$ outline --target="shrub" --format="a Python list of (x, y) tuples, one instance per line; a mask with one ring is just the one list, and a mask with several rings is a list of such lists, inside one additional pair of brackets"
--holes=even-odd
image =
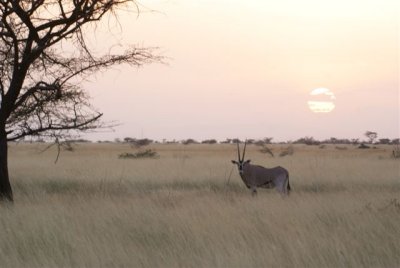
[(283, 157), (289, 155), (293, 155), (294, 153), (294, 151), (293, 146), (290, 146), (286, 148), (278, 155), (281, 157)]
[(360, 149), (368, 149), (371, 147), (369, 146), (368, 146), (363, 143), (362, 143), (357, 147)]
[(149, 149), (143, 151), (139, 151), (135, 153), (123, 153), (119, 155), (119, 158), (122, 159), (131, 159), (148, 158), (159, 158), (159, 156), (157, 152), (153, 150)]
[(273, 158), (274, 156), (274, 155), (270, 148), (266, 147), (268, 146), (263, 145), (261, 149), (259, 150), (261, 153), (270, 154)]
[(139, 148), (145, 146), (146, 146), (152, 143), (153, 141), (153, 140), (145, 138), (141, 139), (139, 139), (127, 137), (123, 139), (124, 143), (128, 143), (133, 147)]
[(294, 143), (300, 144), (313, 145), (320, 145), (321, 142), (316, 140), (312, 137), (306, 137), (308, 136), (301, 138), (295, 141)]

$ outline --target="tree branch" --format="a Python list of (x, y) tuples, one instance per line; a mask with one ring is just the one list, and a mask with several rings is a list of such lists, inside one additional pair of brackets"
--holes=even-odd
[[(33, 1), (23, 0), (0, 0), (0, 92), (2, 96), (2, 101), (0, 109), (0, 128), (6, 128), (8, 135), (8, 140), (17, 140), (29, 135), (42, 136), (61, 137), (75, 131), (86, 131), (104, 126), (99, 122), (102, 114), (93, 109), (89, 103), (87, 93), (76, 82), (76, 78), (84, 78), (98, 71), (107, 69), (118, 64), (127, 64), (138, 67), (150, 62), (161, 62), (163, 58), (154, 54), (155, 48), (144, 48), (130, 47), (122, 53), (114, 55), (107, 52), (101, 56), (94, 56), (92, 51), (85, 41), (85, 25), (94, 24), (108, 14), (116, 16), (115, 9), (130, 2), (136, 4), (134, 0), (37, 0)], [(67, 55), (58, 44), (64, 40), (74, 45), (76, 51)]]
[(53, 125), (49, 124), (48, 126), (41, 126), (40, 128), (34, 129), (28, 128), (22, 132), (13, 136), (7, 138), (7, 141), (12, 141), (20, 139), (26, 136), (36, 136), (43, 132), (54, 131), (78, 130), (80, 130), (92, 129), (89, 125), (92, 123), (96, 122), (103, 114), (101, 113), (96, 116), (85, 121), (86, 122), (78, 123), (74, 122), (74, 124), (60, 126), (58, 125)]

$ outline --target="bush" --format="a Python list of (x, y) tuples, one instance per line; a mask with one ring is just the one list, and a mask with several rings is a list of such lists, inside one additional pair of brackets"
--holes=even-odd
[(130, 159), (147, 158), (159, 158), (159, 156), (157, 152), (153, 150), (149, 149), (143, 151), (139, 151), (135, 153), (123, 153), (119, 155), (119, 159)]
[(316, 140), (312, 137), (306, 137), (308, 136), (301, 138), (295, 141), (294, 143), (298, 144), (315, 145), (320, 145), (321, 143), (320, 141)]
[(368, 149), (371, 147), (369, 146), (368, 146), (363, 143), (362, 143), (357, 147), (360, 149)]
[(290, 146), (286, 148), (278, 155), (281, 157), (287, 156), (288, 155), (292, 155), (294, 154), (294, 150), (292, 146)]
[(270, 144), (272, 143), (272, 139), (274, 138), (271, 137), (266, 137), (266, 138), (259, 140), (255, 141), (255, 144), (259, 146), (262, 146), (266, 144)]
[(268, 146), (263, 145), (261, 149), (259, 150), (261, 153), (270, 154), (273, 158), (274, 156), (274, 155), (270, 148), (266, 147)]
[(153, 140), (145, 138), (143, 139), (139, 139), (127, 137), (123, 139), (124, 143), (128, 143), (133, 147), (139, 148), (145, 146), (146, 146), (152, 143), (153, 141)]

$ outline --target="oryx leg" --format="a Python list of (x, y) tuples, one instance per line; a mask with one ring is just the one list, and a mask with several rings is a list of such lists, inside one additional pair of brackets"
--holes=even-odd
[(257, 195), (257, 191), (256, 186), (252, 186), (251, 188), (252, 196), (256, 196)]
[(286, 195), (287, 193), (287, 178), (285, 174), (282, 174), (278, 176), (274, 179), (274, 184), (276, 188), (276, 190), (282, 194)]
[(285, 190), (285, 194), (288, 195), (289, 195), (290, 192), (288, 188), (289, 182), (289, 180), (286, 176), (284, 190)]

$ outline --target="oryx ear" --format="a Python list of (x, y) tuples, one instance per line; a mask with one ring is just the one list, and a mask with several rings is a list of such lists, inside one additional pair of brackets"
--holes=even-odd
[(245, 161), (245, 163), (250, 163), (251, 162), (250, 158), (249, 160)]
[(233, 160), (230, 161), (234, 164), (237, 164), (237, 161)]

